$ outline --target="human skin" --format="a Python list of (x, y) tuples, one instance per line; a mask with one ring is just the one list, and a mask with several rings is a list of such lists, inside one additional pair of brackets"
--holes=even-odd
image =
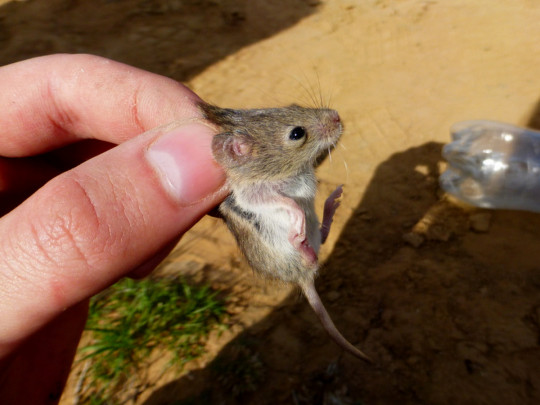
[(56, 403), (61, 395), (86, 318), (89, 298), (126, 275), (141, 277), (148, 274), (175, 244), (181, 235), (225, 197), (225, 175), (212, 158), (210, 146), (215, 129), (202, 121), (196, 103), (199, 99), (193, 92), (173, 80), (99, 57), (88, 55), (51, 55), (0, 67), (0, 197), (0, 207), (4, 216), (0, 218), (0, 396), (4, 403)]

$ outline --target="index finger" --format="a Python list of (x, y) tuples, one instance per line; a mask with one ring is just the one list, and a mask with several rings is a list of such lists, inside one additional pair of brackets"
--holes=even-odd
[(192, 118), (200, 116), (195, 104), (199, 98), (186, 87), (176, 81), (101, 57), (90, 55), (73, 55), (62, 54), (40, 57), (0, 67), (0, 103), (2, 110), (0, 117), (0, 126), (2, 133), (0, 140), (0, 156), (19, 157), (38, 154), (81, 139), (97, 139), (118, 144), (147, 130), (174, 120)]

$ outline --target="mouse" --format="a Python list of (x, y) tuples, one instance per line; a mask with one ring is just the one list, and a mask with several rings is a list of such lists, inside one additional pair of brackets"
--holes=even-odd
[(237, 109), (223, 108), (201, 101), (199, 107), (205, 120), (217, 127), (219, 132), (212, 138), (212, 152), (216, 162), (222, 166), (226, 174), (229, 194), (219, 206), (219, 212), (234, 236), (241, 251), (253, 270), (264, 277), (298, 285), (330, 337), (341, 347), (358, 358), (371, 362), (370, 358), (346, 339), (335, 326), (316, 290), (314, 281), (319, 268), (318, 259), (319, 248), (326, 240), (343, 190), (341, 185), (325, 201), (322, 223), (320, 225), (314, 206), (317, 184), (315, 173), (315, 161), (325, 152), (336, 146), (344, 128), (338, 112), (329, 108), (311, 108), (294, 105), (284, 107), (257, 109)]

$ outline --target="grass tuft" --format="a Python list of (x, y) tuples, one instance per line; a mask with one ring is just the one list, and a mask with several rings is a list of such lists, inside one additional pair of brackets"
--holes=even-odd
[(180, 370), (185, 363), (201, 355), (203, 351), (203, 341), (211, 329), (222, 322), (226, 307), (218, 298), (216, 292), (207, 287), (193, 286), (180, 279), (136, 280), (124, 279), (99, 295), (92, 299), (86, 328), (91, 334), (91, 342), (81, 349), (80, 361), (91, 361), (85, 379), (90, 387), (84, 395), (86, 401), (90, 403), (107, 403), (117, 395), (123, 388), (147, 363), (153, 350), (168, 351), (171, 358), (171, 365)]

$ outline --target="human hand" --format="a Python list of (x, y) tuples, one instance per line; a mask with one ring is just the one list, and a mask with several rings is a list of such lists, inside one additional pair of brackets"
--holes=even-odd
[(224, 197), (224, 174), (212, 158), (210, 145), (214, 130), (200, 121), (200, 114), (196, 107), (197, 96), (175, 81), (102, 58), (86, 55), (52, 55), (0, 67), (0, 206), (13, 205), (17, 197), (35, 192), (0, 218), (0, 398), (2, 403), (14, 403), (24, 397), (26, 403), (54, 403), (58, 400), (69, 371), (76, 347), (86, 319), (88, 298), (128, 274), (141, 276), (151, 271), (174, 245), (179, 237)]

